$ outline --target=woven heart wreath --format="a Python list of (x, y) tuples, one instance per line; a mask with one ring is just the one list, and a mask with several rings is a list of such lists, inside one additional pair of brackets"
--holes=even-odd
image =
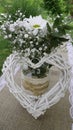
[[(61, 98), (62, 97), (64, 97), (66, 91), (69, 85), (70, 77), (70, 67), (66, 61), (65, 63), (65, 61), (61, 55), (56, 53), (52, 53), (48, 56), (42, 58), (40, 62), (36, 64), (33, 64), (28, 58), (27, 60), (24, 56), (22, 59), (20, 59), (19, 54), (15, 52), (16, 53), (11, 54), (6, 60), (4, 63), (2, 72), (3, 71), (7, 84), (7, 88), (8, 86), (9, 90), (16, 98), (25, 109), (36, 119), (41, 115), (43, 115), (45, 113), (46, 109), (50, 108), (52, 106), (58, 102)], [(21, 65), (24, 61), (24, 64), (27, 64), (33, 67), (34, 68), (36, 68), (40, 66), (45, 62), (49, 64), (51, 64), (59, 69), (61, 74), (59, 80), (50, 90), (43, 94), (38, 96), (32, 95), (34, 94), (27, 93), (27, 91), (21, 86), (19, 86), (15, 80), (15, 74), (18, 70), (19, 67), (21, 70)]]

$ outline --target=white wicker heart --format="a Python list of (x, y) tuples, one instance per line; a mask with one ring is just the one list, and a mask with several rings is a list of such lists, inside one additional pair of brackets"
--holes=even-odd
[[(69, 85), (70, 77), (70, 67), (67, 62), (66, 63), (62, 56), (56, 53), (51, 53), (50, 55), (45, 57), (38, 63), (36, 65), (32, 63), (29, 59), (24, 58), (24, 56), (21, 60), (20, 58), (18, 54), (18, 53), (14, 52), (16, 53), (11, 54), (4, 63), (3, 68), (3, 70), (2, 70), (5, 76), (5, 77), (7, 84), (8, 87), (10, 91), (17, 99), (24, 108), (26, 108), (29, 113), (33, 115), (32, 116), (36, 119), (46, 111), (46, 109), (50, 108), (50, 107), (58, 102), (61, 98), (62, 97), (64, 97), (64, 95)], [(36, 68), (40, 66), (45, 62), (49, 64), (53, 64), (52, 65), (57, 67), (60, 70), (61, 74), (59, 80), (50, 90), (39, 96), (34, 96), (33, 94), (27, 93), (27, 91), (26, 90), (21, 87), (23, 86), (19, 86), (15, 80), (15, 72), (17, 71), (18, 67), (21, 68), (21, 65), (24, 61), (25, 65), (28, 64), (34, 68)]]

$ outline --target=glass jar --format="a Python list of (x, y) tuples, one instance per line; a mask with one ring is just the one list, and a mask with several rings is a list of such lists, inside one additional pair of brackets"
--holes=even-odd
[(48, 67), (46, 68), (42, 68), (45, 66), (42, 66), (36, 69), (31, 68), (27, 66), (23, 68), (21, 73), (22, 79), (22, 85), (24, 89), (28, 90), (34, 94), (34, 95), (38, 96), (46, 92), (49, 85), (49, 74)]

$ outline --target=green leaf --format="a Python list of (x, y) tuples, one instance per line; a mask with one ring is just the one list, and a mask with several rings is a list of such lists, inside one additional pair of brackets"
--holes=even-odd
[(73, 30), (73, 26), (69, 25), (63, 25), (63, 28), (66, 30)]
[(58, 33), (54, 32), (50, 34), (51, 37), (54, 38), (52, 37), (58, 38), (62, 36), (60, 33)]
[(73, 46), (73, 41), (72, 44)]
[(57, 17), (54, 22), (53, 27), (54, 28), (58, 27), (62, 22), (61, 18), (59, 17)]
[(61, 42), (65, 42), (69, 40), (70, 39), (67, 39), (63, 37), (61, 37), (61, 35), (54, 33), (53, 33), (50, 35), (51, 39), (54, 39), (56, 43), (57, 41)]
[(62, 38), (64, 37), (59, 37), (59, 39), (61, 42), (65, 42), (69, 40), (70, 39)]
[(47, 24), (47, 28), (50, 33), (51, 33), (51, 28), (48, 22)]
[(66, 33), (65, 28), (62, 26), (58, 26), (58, 30), (60, 35), (65, 35)]

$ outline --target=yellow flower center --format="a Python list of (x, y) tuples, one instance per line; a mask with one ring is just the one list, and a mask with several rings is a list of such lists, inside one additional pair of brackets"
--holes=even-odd
[(37, 24), (36, 24), (32, 26), (35, 28), (39, 28), (41, 26)]

